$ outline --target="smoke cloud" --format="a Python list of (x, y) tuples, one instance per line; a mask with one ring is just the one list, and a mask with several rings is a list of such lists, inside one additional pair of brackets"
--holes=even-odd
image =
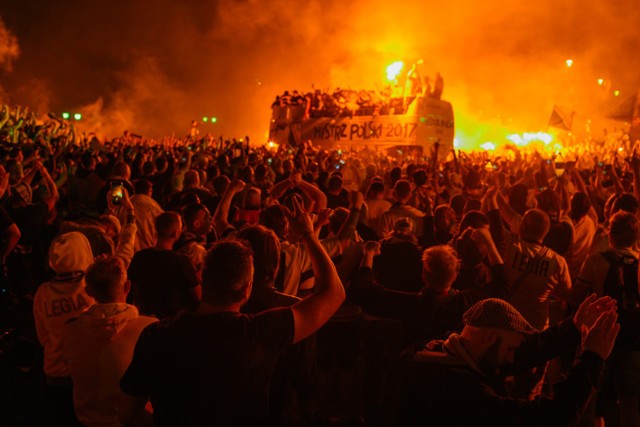
[[(14, 61), (18, 58), (20, 51), (16, 36), (7, 29), (2, 19), (0, 17), (0, 72), (11, 72)], [(8, 96), (2, 85), (0, 83), (0, 102), (4, 102), (8, 100)]]
[[(459, 133), (472, 137), (484, 122), (521, 130), (544, 130), (554, 103), (574, 108), (582, 118), (601, 117), (639, 88), (640, 14), (634, 0), (612, 2), (568, 0), (564, 2), (478, 1), (462, 0), (457, 2), (358, 0), (352, 2), (326, 1), (188, 0), (184, 2), (129, 0), (90, 2), (42, 0), (33, 5), (29, 1), (0, 5), (0, 12), (9, 30), (0, 24), (0, 66), (6, 81), (3, 85), (12, 102), (55, 111), (84, 111), (88, 126), (96, 126), (106, 135), (113, 136), (127, 129), (147, 136), (186, 135), (192, 119), (216, 116), (217, 124), (201, 124), (201, 132), (230, 136), (250, 135), (256, 141), (265, 141), (269, 121), (271, 100), (284, 90), (339, 87), (370, 88), (385, 84), (384, 68), (396, 59), (409, 63), (423, 58), (422, 73), (433, 77), (438, 70), (445, 78), (444, 98), (453, 103)], [(569, 69), (566, 58), (575, 61)]]
[(11, 72), (13, 61), (18, 58), (20, 51), (16, 36), (7, 29), (1, 18), (0, 21), (0, 70)]

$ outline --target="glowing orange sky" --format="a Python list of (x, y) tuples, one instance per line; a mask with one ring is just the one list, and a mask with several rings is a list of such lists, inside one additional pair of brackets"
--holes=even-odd
[[(453, 103), (459, 129), (473, 135), (479, 125), (489, 123), (534, 131), (545, 127), (553, 104), (569, 105), (585, 117), (602, 115), (639, 86), (640, 48), (640, 14), (634, 0), (613, 2), (568, 0), (563, 2), (475, 1), (442, 2), (409, 0), (402, 3), (378, 0), (322, 1), (195, 0), (151, 3), (142, 1), (82, 2), (44, 0), (0, 3), (0, 16), (19, 44), (20, 54), (13, 62), (13, 71), (0, 71), (1, 99), (58, 112), (90, 106), (101, 116), (100, 126), (113, 135), (126, 128), (145, 135), (186, 134), (191, 120), (205, 115), (218, 117), (218, 123), (202, 129), (231, 136), (248, 134), (260, 141), (267, 130), (271, 98), (284, 90), (345, 87), (368, 88), (385, 81), (385, 66), (397, 60), (425, 59), (424, 71), (432, 75), (439, 70), (445, 78), (444, 98)], [(0, 70), (6, 57), (7, 40), (0, 34)], [(575, 61), (570, 69), (565, 66), (567, 57)], [(619, 100), (612, 96), (614, 89), (621, 92)], [(603, 78), (607, 84), (599, 86), (596, 79)]]

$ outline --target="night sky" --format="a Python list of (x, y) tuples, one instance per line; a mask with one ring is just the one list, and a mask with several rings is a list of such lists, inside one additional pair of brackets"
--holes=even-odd
[[(640, 87), (640, 16), (637, 1), (496, 1), (480, 2), (468, 0), (443, 3), (413, 0), (402, 3), (379, 1), (233, 1), (225, 0), (149, 1), (135, 0), (93, 1), (5, 0), (0, 5), (0, 97), (4, 102), (26, 104), (41, 112), (83, 111), (104, 134), (113, 135), (128, 129), (153, 137), (169, 133), (186, 134), (191, 119), (216, 115), (219, 123), (203, 130), (230, 136), (250, 135), (257, 140), (265, 139), (272, 98), (283, 90), (340, 87), (367, 88), (384, 83), (384, 69), (391, 61), (425, 59), (424, 74), (442, 73), (445, 78), (445, 98), (453, 103), (457, 118), (508, 119), (526, 129), (543, 125), (554, 103), (568, 105), (585, 114), (602, 114)], [(570, 70), (564, 63), (569, 57), (576, 61)], [(619, 99), (612, 98), (613, 89), (622, 91)], [(597, 78), (605, 78), (603, 88), (596, 85)]]

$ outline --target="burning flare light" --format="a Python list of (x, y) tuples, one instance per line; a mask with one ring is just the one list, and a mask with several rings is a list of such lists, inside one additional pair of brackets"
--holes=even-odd
[(391, 82), (395, 80), (402, 70), (405, 64), (401, 61), (396, 61), (389, 65), (386, 69), (387, 79)]
[(277, 151), (279, 145), (273, 142), (274, 141), (269, 141), (267, 144), (268, 149), (273, 151)]
[(537, 132), (535, 133), (531, 133), (515, 134), (507, 135), (506, 139), (514, 143), (519, 146), (523, 146), (527, 145), (532, 142), (536, 141), (540, 141), (547, 145), (553, 140), (553, 136), (547, 133), (541, 132)]

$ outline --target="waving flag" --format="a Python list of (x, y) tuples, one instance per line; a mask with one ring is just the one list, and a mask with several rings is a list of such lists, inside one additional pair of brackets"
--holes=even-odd
[(548, 125), (554, 127), (570, 131), (572, 127), (574, 117), (576, 113), (572, 109), (565, 107), (554, 105)]

